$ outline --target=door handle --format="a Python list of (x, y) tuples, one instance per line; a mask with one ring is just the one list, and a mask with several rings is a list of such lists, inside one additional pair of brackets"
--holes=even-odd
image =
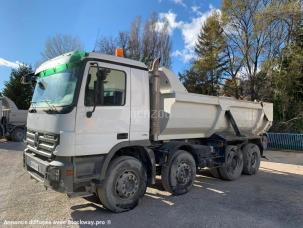
[(117, 135), (117, 139), (128, 139), (128, 133), (118, 133)]

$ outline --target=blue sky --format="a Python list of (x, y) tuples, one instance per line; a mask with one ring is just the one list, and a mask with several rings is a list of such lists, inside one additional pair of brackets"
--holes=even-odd
[(34, 66), (41, 58), (41, 53), (43, 49), (47, 38), (58, 33), (72, 35), (78, 37), (82, 42), (86, 51), (91, 51), (94, 47), (95, 41), (99, 29), (99, 36), (114, 36), (120, 31), (128, 31), (131, 23), (136, 16), (141, 16), (143, 21), (154, 12), (159, 13), (159, 25), (161, 25), (161, 19), (168, 18), (172, 39), (172, 68), (175, 73), (182, 72), (188, 65), (193, 56), (193, 47), (198, 33), (202, 23), (212, 11), (220, 8), (220, 0), (213, 1), (201, 0), (102, 0), (43, 0), (0, 0), (0, 90), (2, 90), (4, 82), (8, 80), (12, 67), (16, 67), (20, 62)]

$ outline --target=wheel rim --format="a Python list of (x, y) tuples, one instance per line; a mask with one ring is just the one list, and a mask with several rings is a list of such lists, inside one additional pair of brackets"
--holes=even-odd
[(229, 154), (227, 160), (227, 171), (230, 173), (234, 173), (237, 168), (239, 165), (240, 160), (238, 156), (236, 154), (232, 153), (233, 154)]
[(131, 171), (124, 171), (118, 178), (116, 182), (116, 192), (120, 198), (129, 198), (135, 195), (139, 188), (139, 182), (137, 177), (135, 173)]
[(176, 178), (178, 182), (178, 183), (182, 184), (186, 184), (190, 182), (192, 174), (192, 171), (190, 165), (185, 162), (182, 162), (179, 164), (178, 165), (176, 173)]
[(251, 161), (250, 160), (251, 163), (251, 167), (255, 167), (257, 163), (257, 154), (254, 150), (251, 155), (251, 159), (250, 157)]

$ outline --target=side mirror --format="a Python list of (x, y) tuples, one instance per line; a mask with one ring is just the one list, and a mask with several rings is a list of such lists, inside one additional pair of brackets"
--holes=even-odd
[(25, 75), (21, 77), (21, 84), (25, 85), (32, 84), (35, 79), (34, 73), (30, 73), (30, 74)]
[(87, 118), (91, 118), (94, 111), (95, 111), (97, 100), (98, 93), (97, 86), (97, 82), (94, 82), (94, 98), (93, 109), (92, 111), (88, 111), (86, 114)]
[[(104, 81), (106, 80), (107, 76), (110, 72), (110, 69), (109, 69), (98, 67), (97, 74), (96, 72), (97, 80), (98, 81), (94, 82), (94, 99), (93, 110), (86, 113), (87, 118), (91, 118), (93, 113), (95, 110), (97, 103), (97, 101), (102, 104), (103, 102), (103, 97), (100, 97), (99, 94), (103, 94), (104, 92)], [(99, 95), (99, 100), (98, 98)], [(89, 77), (91, 77), (90, 75)]]
[(97, 72), (97, 76), (98, 80), (103, 81), (105, 81), (109, 72), (110, 72), (110, 69), (103, 68), (99, 68)]

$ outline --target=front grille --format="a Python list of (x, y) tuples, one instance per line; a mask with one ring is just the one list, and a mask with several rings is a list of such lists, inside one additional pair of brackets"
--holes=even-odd
[(29, 130), (28, 128), (26, 136), (27, 148), (33, 153), (41, 155), (41, 156), (50, 158), (57, 145), (59, 144), (59, 135), (55, 134), (36, 132), (38, 131)]

